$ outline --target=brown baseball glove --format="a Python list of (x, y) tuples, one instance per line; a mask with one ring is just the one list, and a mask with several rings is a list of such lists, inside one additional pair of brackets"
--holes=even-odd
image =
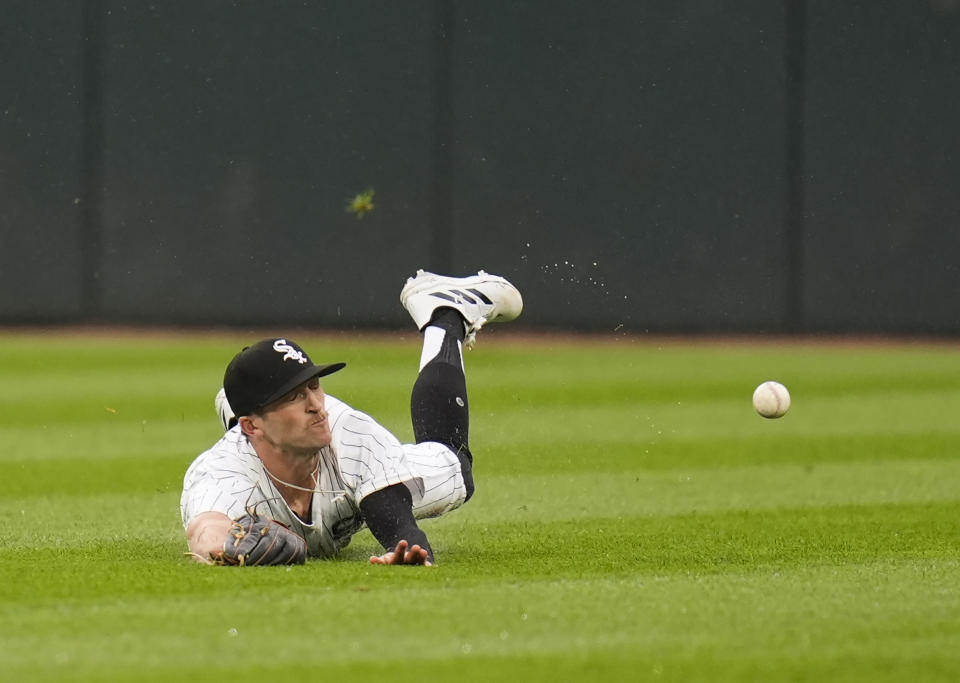
[(240, 566), (303, 564), (306, 559), (307, 544), (303, 538), (280, 523), (258, 515), (253, 509), (248, 509), (248, 513), (235, 520), (226, 539), (223, 552), (213, 560), (215, 564)]

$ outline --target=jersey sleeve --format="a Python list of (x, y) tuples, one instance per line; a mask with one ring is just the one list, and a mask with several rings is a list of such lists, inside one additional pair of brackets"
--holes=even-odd
[(406, 484), (416, 498), (423, 495), (423, 480), (407, 460), (403, 446), (391, 432), (363, 412), (352, 409), (340, 403), (337, 410), (331, 410), (333, 437), (333, 445), (345, 484), (353, 491), (354, 498), (358, 503), (373, 492), (401, 483)]
[(233, 520), (245, 514), (247, 506), (255, 504), (263, 500), (258, 484), (252, 480), (244, 468), (238, 466), (225, 457), (219, 457), (215, 452), (208, 452), (196, 460), (188, 470), (185, 476), (181, 502), (181, 517), (185, 528), (198, 515), (205, 512), (221, 512)]

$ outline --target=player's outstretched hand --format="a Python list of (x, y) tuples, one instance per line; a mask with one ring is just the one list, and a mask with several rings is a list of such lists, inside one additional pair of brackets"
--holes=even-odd
[(429, 555), (427, 550), (416, 544), (408, 548), (408, 542), (405, 540), (400, 540), (394, 550), (379, 556), (371, 556), (369, 562), (372, 564), (399, 564), (432, 566), (432, 562), (428, 559)]

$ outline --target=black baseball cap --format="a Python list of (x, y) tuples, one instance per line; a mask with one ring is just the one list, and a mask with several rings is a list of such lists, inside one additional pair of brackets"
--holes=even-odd
[(246, 347), (234, 357), (227, 367), (224, 377), (223, 385), (228, 403), (237, 417), (247, 416), (280, 398), (298, 386), (314, 378), (329, 375), (343, 368), (346, 364), (342, 362), (316, 366), (299, 345), (285, 338), (268, 338)]

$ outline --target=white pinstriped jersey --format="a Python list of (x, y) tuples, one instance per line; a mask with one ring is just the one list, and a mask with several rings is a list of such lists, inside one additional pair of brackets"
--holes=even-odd
[(465, 489), (458, 458), (447, 446), (439, 443), (401, 444), (396, 437), (370, 417), (328, 394), (324, 399), (332, 434), (331, 445), (322, 449), (317, 490), (313, 496), (310, 523), (303, 522), (286, 504), (251, 445), (238, 427), (232, 428), (212, 447), (196, 458), (186, 472), (181, 500), (181, 516), (185, 528), (198, 514), (215, 510), (235, 519), (245, 514), (247, 506), (256, 506), (257, 512), (284, 524), (304, 537), (311, 557), (329, 557), (347, 545), (353, 534), (365, 527), (359, 512), (359, 502), (369, 494), (395, 484), (404, 483), (412, 493), (414, 514), (418, 518), (438, 516), (461, 505), (465, 498)]

